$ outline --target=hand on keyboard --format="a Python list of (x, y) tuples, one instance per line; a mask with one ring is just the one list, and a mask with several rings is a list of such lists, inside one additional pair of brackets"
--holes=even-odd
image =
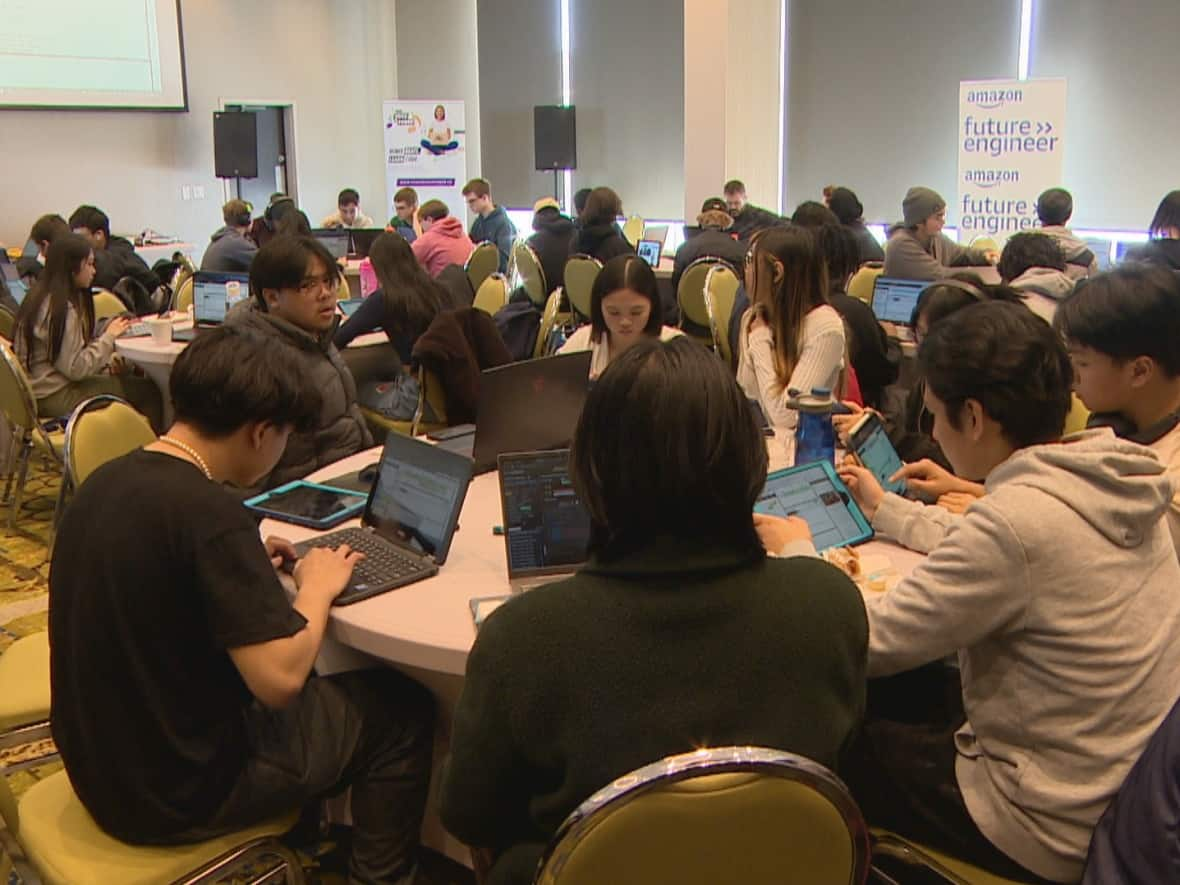
[(355, 566), (365, 556), (361, 552), (353, 550), (346, 544), (334, 549), (322, 548), (312, 548), (296, 564), (293, 574), (296, 585), (300, 591), (321, 592), (328, 594), (330, 599), (334, 599), (348, 586)]

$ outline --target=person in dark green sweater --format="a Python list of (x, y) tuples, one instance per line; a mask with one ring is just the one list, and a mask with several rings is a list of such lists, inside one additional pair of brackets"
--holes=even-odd
[[(693, 341), (641, 342), (611, 364), (588, 395), (570, 455), (574, 484), (592, 519), (591, 560), (577, 575), (512, 599), (485, 620), (470, 655), (442, 785), (441, 820), (456, 837), (494, 859), (488, 883), (529, 883), (545, 846), (567, 815), (597, 790), (627, 772), (663, 757), (705, 746), (760, 745), (795, 752), (836, 769), (864, 714), (867, 624), (860, 593), (843, 573), (815, 557), (767, 558), (756, 534), (751, 509), (768, 470), (765, 442), (728, 368)], [(805, 523), (799, 521), (799, 541), (811, 538)]]

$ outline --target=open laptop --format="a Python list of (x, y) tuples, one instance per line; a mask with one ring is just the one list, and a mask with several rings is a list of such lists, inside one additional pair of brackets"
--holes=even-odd
[(14, 299), (18, 304), (22, 303), (27, 293), (28, 288), (20, 276), (15, 264), (8, 262), (6, 258), (0, 264), (0, 274), (3, 275), (7, 288)]
[(590, 518), (574, 490), (569, 471), (569, 450), (560, 450), (502, 454), (499, 458), (499, 475), (508, 576), (514, 592), (520, 592), (573, 573), (586, 561), (590, 535)]
[(351, 240), (350, 233), (347, 229), (327, 228), (321, 228), (312, 230), (312, 235), (323, 244), (336, 260), (346, 258), (351, 248)]
[(659, 240), (645, 238), (639, 240), (636, 246), (637, 254), (654, 269), (659, 265), (662, 251), (662, 246)]
[(496, 469), (498, 456), (505, 452), (535, 451), (567, 447), (571, 441), (578, 422), (589, 386), (590, 351), (583, 351), (512, 363), (485, 371), (481, 373), (477, 420), (473, 432), (445, 439), (438, 446), (474, 459), (474, 473), (481, 474)]
[(210, 328), (223, 324), (227, 314), (233, 305), (249, 297), (249, 273), (198, 271), (193, 276), (193, 329), (173, 330), (173, 339), (177, 341), (191, 341), (204, 328)]
[(351, 257), (362, 259), (368, 257), (373, 243), (376, 238), (386, 231), (382, 228), (357, 228), (349, 230), (351, 244), (349, 248), (349, 253)]
[(932, 282), (928, 281), (902, 279), (879, 276), (875, 281), (871, 301), (872, 310), (879, 321), (888, 322), (907, 328), (912, 325), (912, 315), (920, 294)]
[(335, 548), (344, 543), (366, 555), (356, 564), (349, 586), (334, 602), (335, 606), (348, 604), (434, 576), (447, 558), (471, 477), (471, 460), (436, 446), (396, 433), (389, 433), (360, 526), (337, 530), (295, 545), (299, 557), (315, 546)]

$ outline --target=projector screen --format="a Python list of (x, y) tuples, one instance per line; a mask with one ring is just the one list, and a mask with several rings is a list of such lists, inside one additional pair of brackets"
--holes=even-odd
[(187, 110), (179, 5), (177, 0), (0, 0), (0, 108), (80, 108)]

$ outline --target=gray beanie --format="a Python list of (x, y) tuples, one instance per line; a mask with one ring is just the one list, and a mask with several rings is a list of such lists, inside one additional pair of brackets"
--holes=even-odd
[(902, 204), (903, 212), (903, 222), (906, 227), (915, 227), (946, 206), (945, 200), (936, 192), (928, 187), (910, 187), (905, 196)]

